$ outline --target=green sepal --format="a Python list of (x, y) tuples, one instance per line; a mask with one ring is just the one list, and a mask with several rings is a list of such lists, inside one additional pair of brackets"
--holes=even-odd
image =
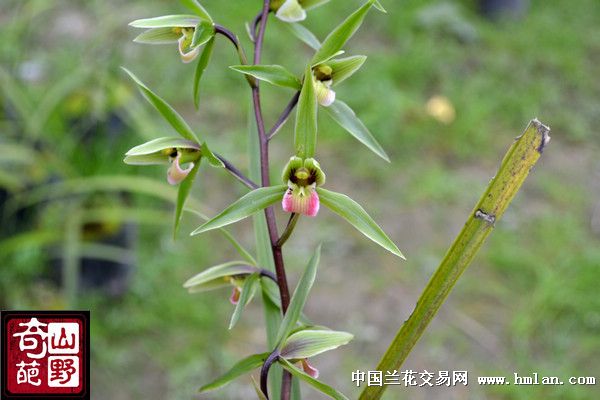
[(177, 150), (182, 153), (180, 161), (182, 164), (195, 161), (200, 157), (200, 146), (195, 142), (177, 137), (161, 137), (131, 148), (125, 155), (124, 162), (130, 165), (142, 165), (165, 164), (169, 164), (172, 152)]
[(335, 349), (350, 342), (354, 338), (352, 334), (346, 332), (327, 330), (316, 330), (304, 329), (290, 335), (284, 342), (280, 351), (280, 356), (290, 360), (300, 359), (312, 357), (327, 351)]
[(359, 55), (338, 59), (332, 59), (327, 61), (327, 65), (332, 68), (332, 86), (335, 86), (351, 76), (361, 68), (367, 58), (366, 56)]
[(132, 40), (137, 43), (148, 44), (167, 44), (176, 43), (182, 35), (181, 33), (177, 33), (173, 28), (169, 27), (165, 27), (161, 28), (157, 28), (149, 29), (143, 32)]
[(198, 16), (192, 15), (167, 15), (144, 19), (140, 19), (130, 22), (129, 25), (136, 28), (163, 28), (168, 27), (173, 28), (178, 27), (193, 28), (202, 20)]
[(242, 275), (249, 275), (259, 271), (259, 268), (249, 265), (244, 261), (232, 261), (211, 267), (188, 279), (182, 286), (192, 293), (196, 293), (220, 288), (230, 286), (231, 284), (228, 278), (233, 276)]

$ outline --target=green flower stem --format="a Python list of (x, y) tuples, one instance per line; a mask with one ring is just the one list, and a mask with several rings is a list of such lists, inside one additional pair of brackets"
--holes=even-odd
[(281, 236), (277, 242), (277, 246), (282, 247), (289, 238), (291, 235), (294, 229), (299, 218), (300, 214), (294, 213), (292, 213), (289, 220), (284, 232), (281, 235)]
[[(506, 209), (540, 156), (549, 139), (549, 129), (537, 120), (532, 120), (522, 135), (518, 137), (508, 151), (496, 175), (470, 215), (466, 223), (422, 293), (412, 314), (398, 332), (377, 367), (377, 371), (390, 371), (399, 369), (411, 350), (419, 339), (460, 277), (471, 261)], [(367, 386), (361, 394), (359, 400), (371, 400), (380, 399), (386, 388), (385, 386)]]

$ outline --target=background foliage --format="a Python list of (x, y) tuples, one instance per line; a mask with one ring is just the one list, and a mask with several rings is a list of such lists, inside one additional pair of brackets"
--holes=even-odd
[[(523, 19), (490, 22), (478, 15), (476, 1), (424, 1), (383, 2), (389, 15), (370, 14), (362, 31), (349, 44), (349, 51), (370, 56), (362, 70), (338, 89), (388, 151), (391, 169), (325, 117), (321, 121), (319, 160), (328, 174), (328, 186), (348, 193), (368, 207), (409, 259), (406, 263), (362, 240), (329, 212), (321, 213), (318, 233), (303, 219), (287, 253), (292, 283), (297, 281), (302, 265), (293, 263), (295, 255), (305, 260), (317, 241), (324, 241), (320, 273), (306, 312), (317, 320), (334, 320), (337, 328), (355, 333), (354, 341), (336, 354), (314, 359), (324, 378), (354, 398), (357, 391), (350, 382), (350, 371), (372, 369), (399, 325), (409, 316), (417, 296), (500, 161), (509, 143), (534, 115), (552, 127), (552, 144), (489, 241), (404, 366), (417, 371), (469, 370), (472, 384), (467, 388), (388, 390), (387, 398), (590, 399), (598, 396), (598, 387), (569, 386), (485, 388), (474, 384), (475, 375), (545, 374), (563, 377), (595, 374), (600, 368), (600, 301), (596, 291), (600, 275), (600, 174), (598, 133), (600, 101), (600, 5), (596, 0), (533, 2)], [(192, 98), (193, 67), (179, 63), (176, 48), (135, 45), (127, 21), (185, 10), (172, 1), (7, 1), (0, 3), (0, 181), (3, 218), (0, 233), (0, 307), (5, 308), (91, 308), (93, 317), (93, 397), (101, 398), (189, 399), (199, 386), (260, 346), (264, 334), (253, 320), (263, 318), (259, 306), (250, 306), (236, 330), (227, 335), (228, 293), (190, 296), (180, 284), (206, 266), (224, 262), (223, 254), (234, 250), (217, 233), (171, 240), (172, 203), (116, 188), (116, 175), (135, 177), (136, 188), (144, 188), (143, 176), (164, 182), (164, 169), (137, 168), (121, 164), (123, 153), (135, 143), (172, 132), (143, 101), (118, 67), (134, 67), (142, 79), (179, 109), (210, 141), (211, 147), (230, 159), (245, 160), (246, 86), (241, 75), (225, 67), (238, 63), (228, 44), (219, 37), (211, 65), (206, 70), (199, 112), (194, 112)], [(74, 270), (83, 256), (119, 259), (134, 265), (126, 294), (109, 296), (88, 289), (75, 297), (72, 286), (60, 289), (48, 279), (61, 264)], [(222, 172), (204, 167), (193, 193), (210, 216), (245, 192), (241, 186), (226, 192), (230, 178)], [(269, 21), (264, 62), (295, 65), (299, 75), (309, 51), (273, 19)], [(335, 1), (310, 13), (307, 24), (320, 38), (360, 3)], [(41, 201), (14, 214), (14, 203), (35, 200), (30, 190), (80, 178), (108, 176), (104, 190), (75, 197), (73, 191), (92, 190), (95, 180), (76, 181), (75, 189), (41, 193)], [(235, 2), (205, 1), (206, 8), (245, 39), (243, 22), (253, 17)], [(293, 124), (288, 123), (273, 143), (274, 180), (288, 158)], [(290, 93), (263, 84), (267, 121), (273, 121)], [(197, 398), (240, 399), (252, 396), (250, 385), (233, 385), (221, 392)], [(94, 241), (121, 234), (128, 238), (117, 246), (93, 247)], [(251, 245), (250, 223), (242, 223), (232, 229)], [(81, 230), (73, 229), (73, 215), (92, 220)], [(187, 233), (200, 223), (191, 215), (180, 230)], [(88, 211), (112, 209), (94, 220)]]

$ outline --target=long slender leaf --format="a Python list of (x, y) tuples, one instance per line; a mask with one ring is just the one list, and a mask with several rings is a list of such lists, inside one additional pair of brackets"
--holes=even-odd
[(300, 90), (302, 86), (297, 77), (281, 65), (236, 65), (228, 67), (236, 71), (253, 76), (258, 79), (265, 81), (277, 86), (293, 88), (293, 89)]
[(329, 107), (325, 107), (325, 109), (332, 119), (338, 123), (343, 128), (372, 151), (387, 162), (391, 162), (385, 151), (368, 129), (356, 115), (352, 109), (347, 104), (340, 100), (335, 100)]
[(181, 115), (178, 114), (167, 102), (157, 95), (151, 90), (129, 70), (123, 67), (121, 67), (135, 82), (144, 96), (159, 112), (164, 118), (180, 135), (186, 139), (200, 143), (200, 141), (196, 135)]
[(197, 110), (199, 106), (200, 92), (200, 87), (201, 79), (210, 61), (214, 47), (215, 37), (213, 36), (206, 44), (201, 54), (195, 71), (194, 79), (193, 94), (194, 104)]
[(305, 329), (292, 334), (286, 339), (280, 352), (281, 357), (292, 360), (312, 357), (327, 351), (335, 349), (350, 342), (354, 338), (352, 334), (346, 332), (326, 330), (315, 330)]
[(249, 302), (252, 298), (259, 284), (258, 280), (260, 279), (260, 273), (257, 272), (247, 277), (242, 288), (241, 292), (240, 297), (232, 315), (229, 326), (230, 330), (236, 325), (240, 318), (244, 308)]
[(366, 212), (360, 205), (346, 195), (326, 190), (322, 188), (317, 188), (317, 190), (321, 203), (345, 219), (364, 235), (390, 252), (404, 259), (406, 259), (398, 248), (370, 216)]
[(281, 199), (288, 186), (283, 185), (274, 186), (255, 189), (242, 197), (228, 207), (219, 214), (192, 232), (191, 235), (195, 235), (231, 224), (243, 219), (267, 207)]
[(309, 294), (310, 290), (313, 286), (320, 258), (321, 245), (319, 245), (315, 251), (303, 273), (293, 294), (288, 308), (278, 332), (276, 341), (280, 348), (283, 342), (294, 328), (301, 314)]
[(318, 50), (321, 46), (321, 44), (317, 37), (309, 30), (300, 23), (284, 23), (283, 25), (288, 28), (293, 35), (310, 47), (315, 50)]
[(317, 380), (312, 377), (296, 367), (284, 358), (280, 358), (279, 363), (294, 376), (306, 382), (322, 393), (323, 393), (334, 399), (339, 400), (349, 400), (345, 395), (328, 385)]
[(182, 4), (190, 9), (200, 16), (202, 18), (212, 22), (212, 18), (206, 10), (201, 4), (198, 0), (180, 0)]
[(369, 0), (362, 6), (353, 13), (329, 34), (323, 42), (319, 49), (312, 58), (311, 65), (317, 65), (328, 59), (334, 54), (339, 51), (358, 29), (362, 23), (368, 11), (374, 4), (376, 0)]
[(298, 102), (295, 126), (295, 133), (294, 137), (296, 153), (297, 157), (305, 158), (314, 157), (317, 137), (317, 98), (313, 83), (311, 67), (307, 66), (305, 72), (304, 80)]
[(201, 387), (198, 392), (204, 392), (217, 389), (224, 386), (233, 380), (261, 366), (269, 355), (269, 353), (262, 353), (249, 356), (240, 361), (236, 364), (226, 373), (217, 379), (210, 383)]
[(194, 165), (192, 169), (184, 180), (180, 183), (177, 197), (174, 224), (174, 238), (177, 234), (180, 223), (185, 203), (190, 192), (198, 170), (201, 163), (199, 159)]

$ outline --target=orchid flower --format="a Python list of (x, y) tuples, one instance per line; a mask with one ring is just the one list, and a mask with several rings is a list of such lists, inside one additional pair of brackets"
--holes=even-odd
[(283, 172), (282, 179), (288, 186), (282, 201), (282, 206), (284, 211), (292, 213), (302, 214), (313, 217), (317, 215), (320, 205), (316, 187), (324, 185), (326, 177), (317, 161), (312, 158), (303, 159), (295, 156), (291, 157)]
[(234, 261), (209, 268), (186, 281), (183, 286), (191, 293), (197, 293), (227, 287), (232, 287), (232, 293), (229, 299), (232, 304), (236, 305), (239, 301), (245, 281), (250, 275), (262, 272), (259, 268), (252, 266), (240, 261)]
[[(167, 180), (169, 184), (176, 185), (180, 183), (186, 178), (193, 168), (196, 162), (199, 162), (201, 155), (201, 150), (200, 145), (192, 141), (179, 138), (166, 137), (156, 139), (133, 148), (127, 152), (124, 162), (130, 165), (161, 165), (166, 164), (170, 165), (167, 171)], [(182, 166), (188, 164), (185, 168)]]
[(148, 28), (134, 39), (135, 42), (149, 44), (168, 44), (177, 42), (179, 52), (182, 62), (186, 63), (190, 63), (199, 55), (201, 46), (207, 42), (214, 36), (215, 30), (213, 22), (198, 16), (190, 15), (169, 15), (159, 17), (137, 20), (130, 23), (130, 26), (138, 28)]
[(319, 104), (326, 107), (330, 106), (336, 100), (336, 94), (332, 87), (342, 82), (356, 72), (362, 65), (367, 58), (364, 56), (352, 56), (347, 58), (335, 59), (331, 59), (312, 68), (313, 82)]

